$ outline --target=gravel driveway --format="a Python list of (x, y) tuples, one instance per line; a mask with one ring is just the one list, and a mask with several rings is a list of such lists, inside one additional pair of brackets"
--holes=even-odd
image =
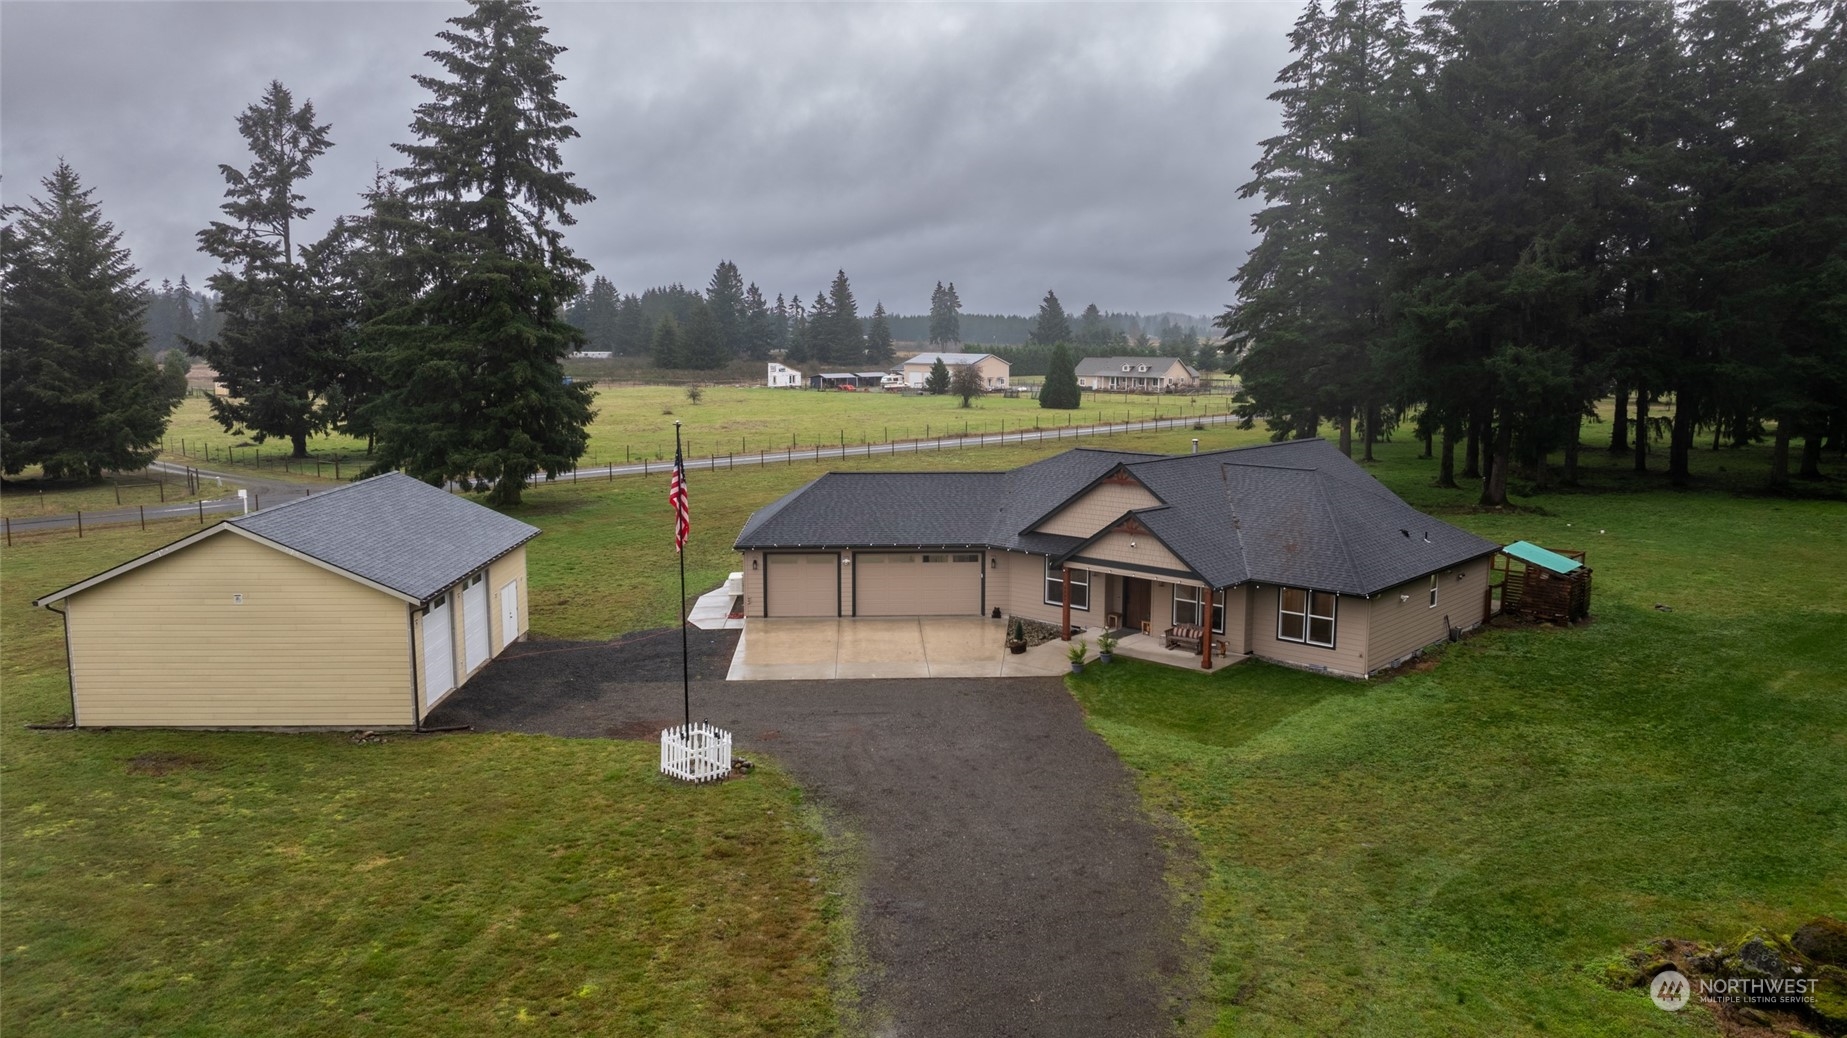
[[(1160, 835), (1143, 813), (1128, 773), (1103, 742), (1085, 728), (1080, 711), (1057, 678), (723, 682), (737, 632), (692, 632), (693, 716), (732, 729), (740, 754), (769, 753), (787, 767), (813, 798), (861, 836), (865, 852), (862, 929), (873, 971), (866, 981), (869, 1018), (879, 1036), (1167, 1035), (1185, 1008), (1176, 1000), (1183, 970), (1182, 919), (1168, 897)], [(425, 723), (585, 737), (652, 737), (682, 714), (678, 630), (631, 635), (617, 644), (541, 642), (517, 646), (442, 704)]]

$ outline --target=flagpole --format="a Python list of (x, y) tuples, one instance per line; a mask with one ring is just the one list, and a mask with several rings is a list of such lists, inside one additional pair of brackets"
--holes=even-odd
[[(689, 677), (687, 619), (684, 550), (683, 544), (675, 546), (679, 561), (682, 649), (683, 705), (683, 731), (690, 733), (690, 681)], [(676, 455), (675, 472), (678, 479), (684, 480), (680, 420), (674, 422), (676, 439)]]

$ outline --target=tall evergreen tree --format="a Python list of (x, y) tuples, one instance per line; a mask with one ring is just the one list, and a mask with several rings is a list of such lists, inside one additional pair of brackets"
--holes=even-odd
[(804, 365), (815, 359), (811, 344), (811, 332), (807, 313), (799, 295), (791, 298), (787, 306), (787, 343), (785, 347), (785, 361), (792, 366)]
[(294, 225), (314, 212), (297, 188), (312, 172), (312, 163), (330, 147), (327, 124), (317, 124), (311, 100), (297, 106), (289, 89), (273, 80), (259, 101), (248, 106), (236, 121), (253, 157), (246, 170), (223, 164), (218, 167), (227, 184), (222, 210), (230, 220), (214, 222), (198, 234), (200, 249), (224, 264), (208, 281), (218, 296), (223, 322), (218, 334), (201, 348), (229, 395), (209, 398), (213, 417), (225, 430), (247, 429), (259, 443), (272, 436), (289, 439), (295, 457), (307, 457), (307, 437), (330, 427), (336, 415), (325, 398), (342, 319), (331, 311), (324, 289), (298, 255), (293, 239)]
[(871, 317), (866, 340), (865, 359), (868, 364), (877, 368), (883, 368), (890, 365), (895, 355), (893, 339), (888, 318), (881, 302), (875, 302), (875, 308)]
[(727, 358), (745, 355), (745, 337), (746, 307), (745, 288), (737, 265), (727, 260), (719, 263), (709, 283), (705, 299), (719, 330), (720, 346)]
[(777, 315), (772, 312), (757, 285), (753, 282), (747, 288), (745, 294), (742, 352), (745, 357), (759, 361), (767, 360), (777, 343)]
[(10, 475), (36, 463), (49, 478), (95, 479), (106, 470), (138, 470), (154, 459), (171, 413), (184, 391), (184, 375), (176, 394), (145, 351), (147, 291), (117, 233), (69, 165), (63, 162), (41, 182), (47, 196), (3, 210), (8, 222), (0, 231), (0, 419), (0, 468)]
[(1059, 343), (1068, 343), (1072, 341), (1071, 329), (1064, 311), (1054, 292), (1048, 290), (1040, 306), (1036, 320), (1029, 337), (1029, 342), (1049, 346)]
[(1067, 347), (1060, 342), (1052, 347), (1044, 382), (1039, 397), (1039, 406), (1049, 409), (1077, 409), (1082, 405), (1081, 391), (1075, 372), (1075, 364)]
[(726, 347), (721, 326), (714, 308), (700, 300), (694, 307), (682, 331), (681, 354), (683, 367), (706, 370), (722, 368), (729, 362), (731, 356)]
[(608, 278), (598, 275), (593, 278), (589, 291), (580, 297), (583, 303), (581, 323), (576, 324), (584, 333), (589, 347), (593, 350), (614, 352), (619, 318), (620, 295)]
[(407, 239), (413, 227), (409, 205), (398, 182), (381, 169), (375, 169), (373, 185), (360, 196), (366, 205), (360, 214), (338, 218), (331, 232), (306, 255), (305, 262), (323, 271), (334, 312), (345, 316), (337, 364), (326, 396), (343, 432), (366, 438), (369, 455), (376, 442), (376, 406), (382, 379), (375, 367), (371, 339), (375, 335), (373, 322), (410, 304), (420, 287), (416, 270), (406, 261)]
[(940, 280), (933, 291), (929, 324), (929, 343), (942, 348), (951, 348), (961, 343), (960, 318), (960, 303), (951, 282), (947, 287)]
[(857, 366), (865, 357), (865, 337), (857, 311), (857, 305), (844, 270), (839, 270), (829, 289), (828, 298), (828, 309), (831, 316), (831, 328), (828, 351), (824, 358), (830, 362), (849, 367)]
[(682, 337), (677, 323), (669, 313), (663, 316), (655, 327), (651, 341), (651, 354), (654, 365), (658, 368), (673, 370), (692, 367), (686, 360)]
[(1074, 337), (1075, 344), (1088, 351), (1101, 352), (1109, 348), (1112, 340), (1112, 330), (1105, 324), (1102, 314), (1095, 303), (1089, 303), (1079, 318), (1079, 324)]
[(647, 355), (651, 349), (649, 325), (639, 297), (631, 293), (621, 296), (613, 329), (611, 349), (617, 355), (626, 357)]
[(558, 146), (578, 135), (570, 123), (575, 114), (556, 94), (561, 77), (552, 67), (562, 48), (550, 42), (533, 5), (523, 0), (475, 0), (469, 13), (447, 20), (451, 28), (438, 34), (447, 48), (429, 52), (444, 74), (415, 77), (434, 96), (418, 107), (412, 126), (418, 143), (394, 145), (408, 160), (399, 173), (418, 220), (412, 255), (429, 288), (411, 305), (380, 320), (385, 389), (379, 413), (380, 458), (371, 471), (399, 469), (431, 482), (455, 479), (489, 483), (494, 505), (517, 504), (526, 485), (539, 470), (554, 476), (572, 466), (586, 448), (592, 412), (589, 387), (564, 382), (560, 363), (584, 338), (561, 318), (560, 307), (579, 290), (588, 266), (565, 246), (562, 229), (576, 223), (571, 208), (594, 200), (562, 167)]

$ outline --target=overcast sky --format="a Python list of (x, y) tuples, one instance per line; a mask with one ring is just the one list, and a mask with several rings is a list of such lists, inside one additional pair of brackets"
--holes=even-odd
[[(562, 97), (579, 113), (564, 163), (598, 200), (579, 210), (571, 246), (625, 292), (676, 281), (701, 289), (722, 257), (766, 291), (811, 297), (844, 267), (865, 313), (879, 300), (892, 312), (924, 312), (936, 280), (955, 281), (966, 312), (1032, 313), (1048, 287), (1074, 312), (1091, 301), (1106, 309), (1217, 314), (1231, 297), (1227, 281), (1249, 248), (1251, 203), (1235, 197), (1278, 113), (1266, 97), (1286, 54), (1296, 4), (810, 5), (541, 3), (541, 17), (561, 46)], [(414, 107), (428, 96), (410, 77), (435, 68), (424, 55), (460, 3), (26, 3), (0, 2), (0, 196), (23, 203), (61, 156), (73, 165), (152, 282), (184, 273), (197, 285), (213, 269), (194, 241), (223, 199), (217, 165), (249, 162), (233, 120), (275, 78), (315, 105), (335, 144), (305, 186), (317, 235), (337, 213), (354, 211), (375, 163), (396, 167)]]

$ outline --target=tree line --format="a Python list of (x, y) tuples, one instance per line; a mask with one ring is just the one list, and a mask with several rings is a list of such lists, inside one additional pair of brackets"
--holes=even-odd
[(1562, 480), (1576, 481), (1585, 423), (1601, 400), (1615, 400), (1608, 445), (1646, 472), (1656, 439), (1666, 440), (1666, 473), (1676, 485), (1689, 480), (1689, 454), (1702, 430), (1718, 445), (1772, 441), (1771, 483), (1788, 481), (1792, 441), (1802, 438), (1801, 475), (1817, 476), (1824, 442), (1847, 431), (1847, 118), (1847, 3), (1723, 0), (1684, 4), (1434, 3), (1412, 24), (1397, 0), (1316, 0), (1294, 24), (1291, 61), (1277, 79), (1284, 130), (1267, 141), (1241, 196), (1262, 198), (1257, 244), (1235, 276), (1237, 303), (1218, 319), (1250, 406), (1280, 437), (1313, 435), (1323, 420), (1335, 422), (1343, 451), (1358, 428), (1363, 450), (1406, 420), (1440, 458), (1440, 482), (1480, 478), (1484, 505), (1505, 504), (1509, 474), (1518, 467), (1544, 486), (1553, 455), (1562, 455)]

